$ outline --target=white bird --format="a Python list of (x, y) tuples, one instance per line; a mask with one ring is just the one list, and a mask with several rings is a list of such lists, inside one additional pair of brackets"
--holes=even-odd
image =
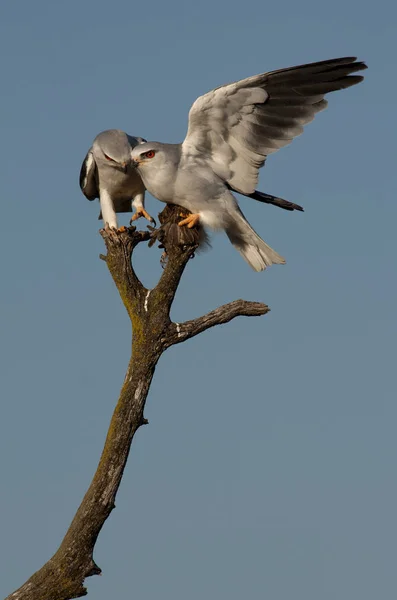
[(260, 201), (277, 205), (289, 210), (302, 209), (298, 206), (257, 191), (258, 171), (264, 164), (267, 156), (282, 148), (303, 132), (303, 126), (312, 121), (316, 113), (326, 108), (325, 94), (354, 85), (362, 81), (363, 77), (350, 74), (366, 69), (366, 65), (355, 58), (345, 57), (280, 70), (258, 75), (217, 88), (198, 98), (190, 109), (187, 136), (182, 144), (169, 144), (150, 142), (136, 146), (132, 152), (133, 161), (147, 190), (160, 201), (181, 206), (193, 213), (178, 224), (192, 227), (198, 223), (211, 228), (225, 231), (232, 244), (255, 271), (260, 271), (274, 263), (282, 264), (286, 261), (262, 240), (244, 217), (232, 192), (237, 192)]
[(136, 146), (146, 141), (139, 137), (133, 137), (120, 130), (114, 130), (102, 131), (95, 139), (83, 162), (80, 173), (80, 186), (83, 193), (90, 201), (99, 198), (101, 209), (99, 218), (103, 218), (104, 224), (117, 229), (118, 225), (116, 213), (131, 212), (135, 207), (136, 211), (131, 220), (132, 221), (143, 215), (150, 221), (155, 222), (145, 209), (144, 202), (145, 188), (141, 178), (133, 165), (131, 153)]

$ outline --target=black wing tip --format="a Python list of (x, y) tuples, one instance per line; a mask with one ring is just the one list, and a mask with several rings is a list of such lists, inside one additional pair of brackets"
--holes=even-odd
[(291, 212), (296, 211), (300, 212), (304, 212), (304, 208), (301, 206), (279, 198), (275, 198), (274, 201), (268, 201), (267, 203), (271, 204), (278, 207)]
[(329, 66), (338, 64), (342, 65), (346, 65), (350, 64), (353, 66), (357, 66), (364, 69), (368, 67), (364, 61), (359, 61), (357, 56), (344, 56), (346, 57), (341, 57), (319, 61), (313, 63), (309, 63), (301, 66), (306, 66), (315, 65), (320, 66), (325, 65), (323, 66), (329, 65)]
[(358, 57), (356, 56), (351, 56), (347, 57), (343, 57), (338, 59), (333, 59), (332, 63), (333, 62), (338, 62), (355, 63), (358, 65), (365, 65), (365, 68), (367, 68), (367, 66), (365, 62), (363, 61), (358, 61)]
[(319, 66), (324, 65), (324, 67), (328, 66), (330, 68), (324, 70), (327, 71), (338, 70), (344, 68), (352, 68), (351, 73), (368, 69), (368, 66), (365, 61), (358, 61), (356, 57), (343, 57), (338, 59), (332, 59), (328, 61), (322, 61), (316, 64)]
[(299, 205), (275, 196), (261, 192), (257, 190), (251, 194), (243, 194), (248, 197), (264, 203), (273, 205), (288, 211), (295, 211), (304, 212), (304, 208)]

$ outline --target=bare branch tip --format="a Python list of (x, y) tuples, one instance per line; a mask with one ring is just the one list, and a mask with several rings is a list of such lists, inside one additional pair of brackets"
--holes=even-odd
[(131, 226), (127, 227), (123, 226), (118, 229), (112, 228), (107, 226), (99, 230), (100, 234), (105, 241), (109, 240), (116, 243), (132, 241), (136, 243), (149, 240), (151, 235), (150, 231), (145, 231), (137, 230), (135, 226)]
[(90, 564), (86, 573), (85, 572), (85, 577), (89, 577), (95, 575), (102, 575), (102, 571), (98, 565), (92, 560)]

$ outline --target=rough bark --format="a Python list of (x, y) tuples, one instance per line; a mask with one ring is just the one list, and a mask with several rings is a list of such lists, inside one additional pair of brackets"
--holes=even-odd
[[(265, 304), (238, 300), (222, 306), (199, 318), (183, 323), (173, 323), (170, 319), (170, 309), (184, 269), (200, 243), (205, 239), (202, 229), (189, 230), (177, 226), (180, 215), (180, 207), (167, 207), (160, 216), (161, 228), (150, 233), (138, 231), (132, 227), (121, 232), (108, 229), (100, 231), (107, 248), (107, 255), (101, 257), (106, 263), (128, 313), (132, 324), (132, 352), (124, 382), (110, 424), (103, 451), (94, 477), (59, 548), (52, 558), (24, 584), (16, 591), (8, 596), (6, 600), (67, 600), (87, 595), (87, 590), (83, 581), (88, 577), (102, 572), (93, 559), (94, 547), (102, 526), (115, 506), (115, 499), (128, 457), (132, 440), (137, 429), (147, 422), (144, 417), (144, 407), (156, 365), (163, 351), (214, 326), (225, 323), (238, 316), (257, 316), (265, 314), (270, 310)], [(134, 249), (139, 242), (157, 239), (166, 252), (166, 265), (157, 286), (151, 290), (146, 289), (135, 274), (131, 260)]]

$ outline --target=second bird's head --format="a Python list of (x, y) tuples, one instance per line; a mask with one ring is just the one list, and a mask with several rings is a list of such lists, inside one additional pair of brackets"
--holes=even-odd
[(133, 137), (120, 130), (113, 129), (101, 132), (95, 139), (93, 143), (93, 149), (94, 155), (98, 163), (106, 165), (114, 168), (125, 173), (132, 168), (131, 152), (135, 146), (147, 141), (142, 138)]

